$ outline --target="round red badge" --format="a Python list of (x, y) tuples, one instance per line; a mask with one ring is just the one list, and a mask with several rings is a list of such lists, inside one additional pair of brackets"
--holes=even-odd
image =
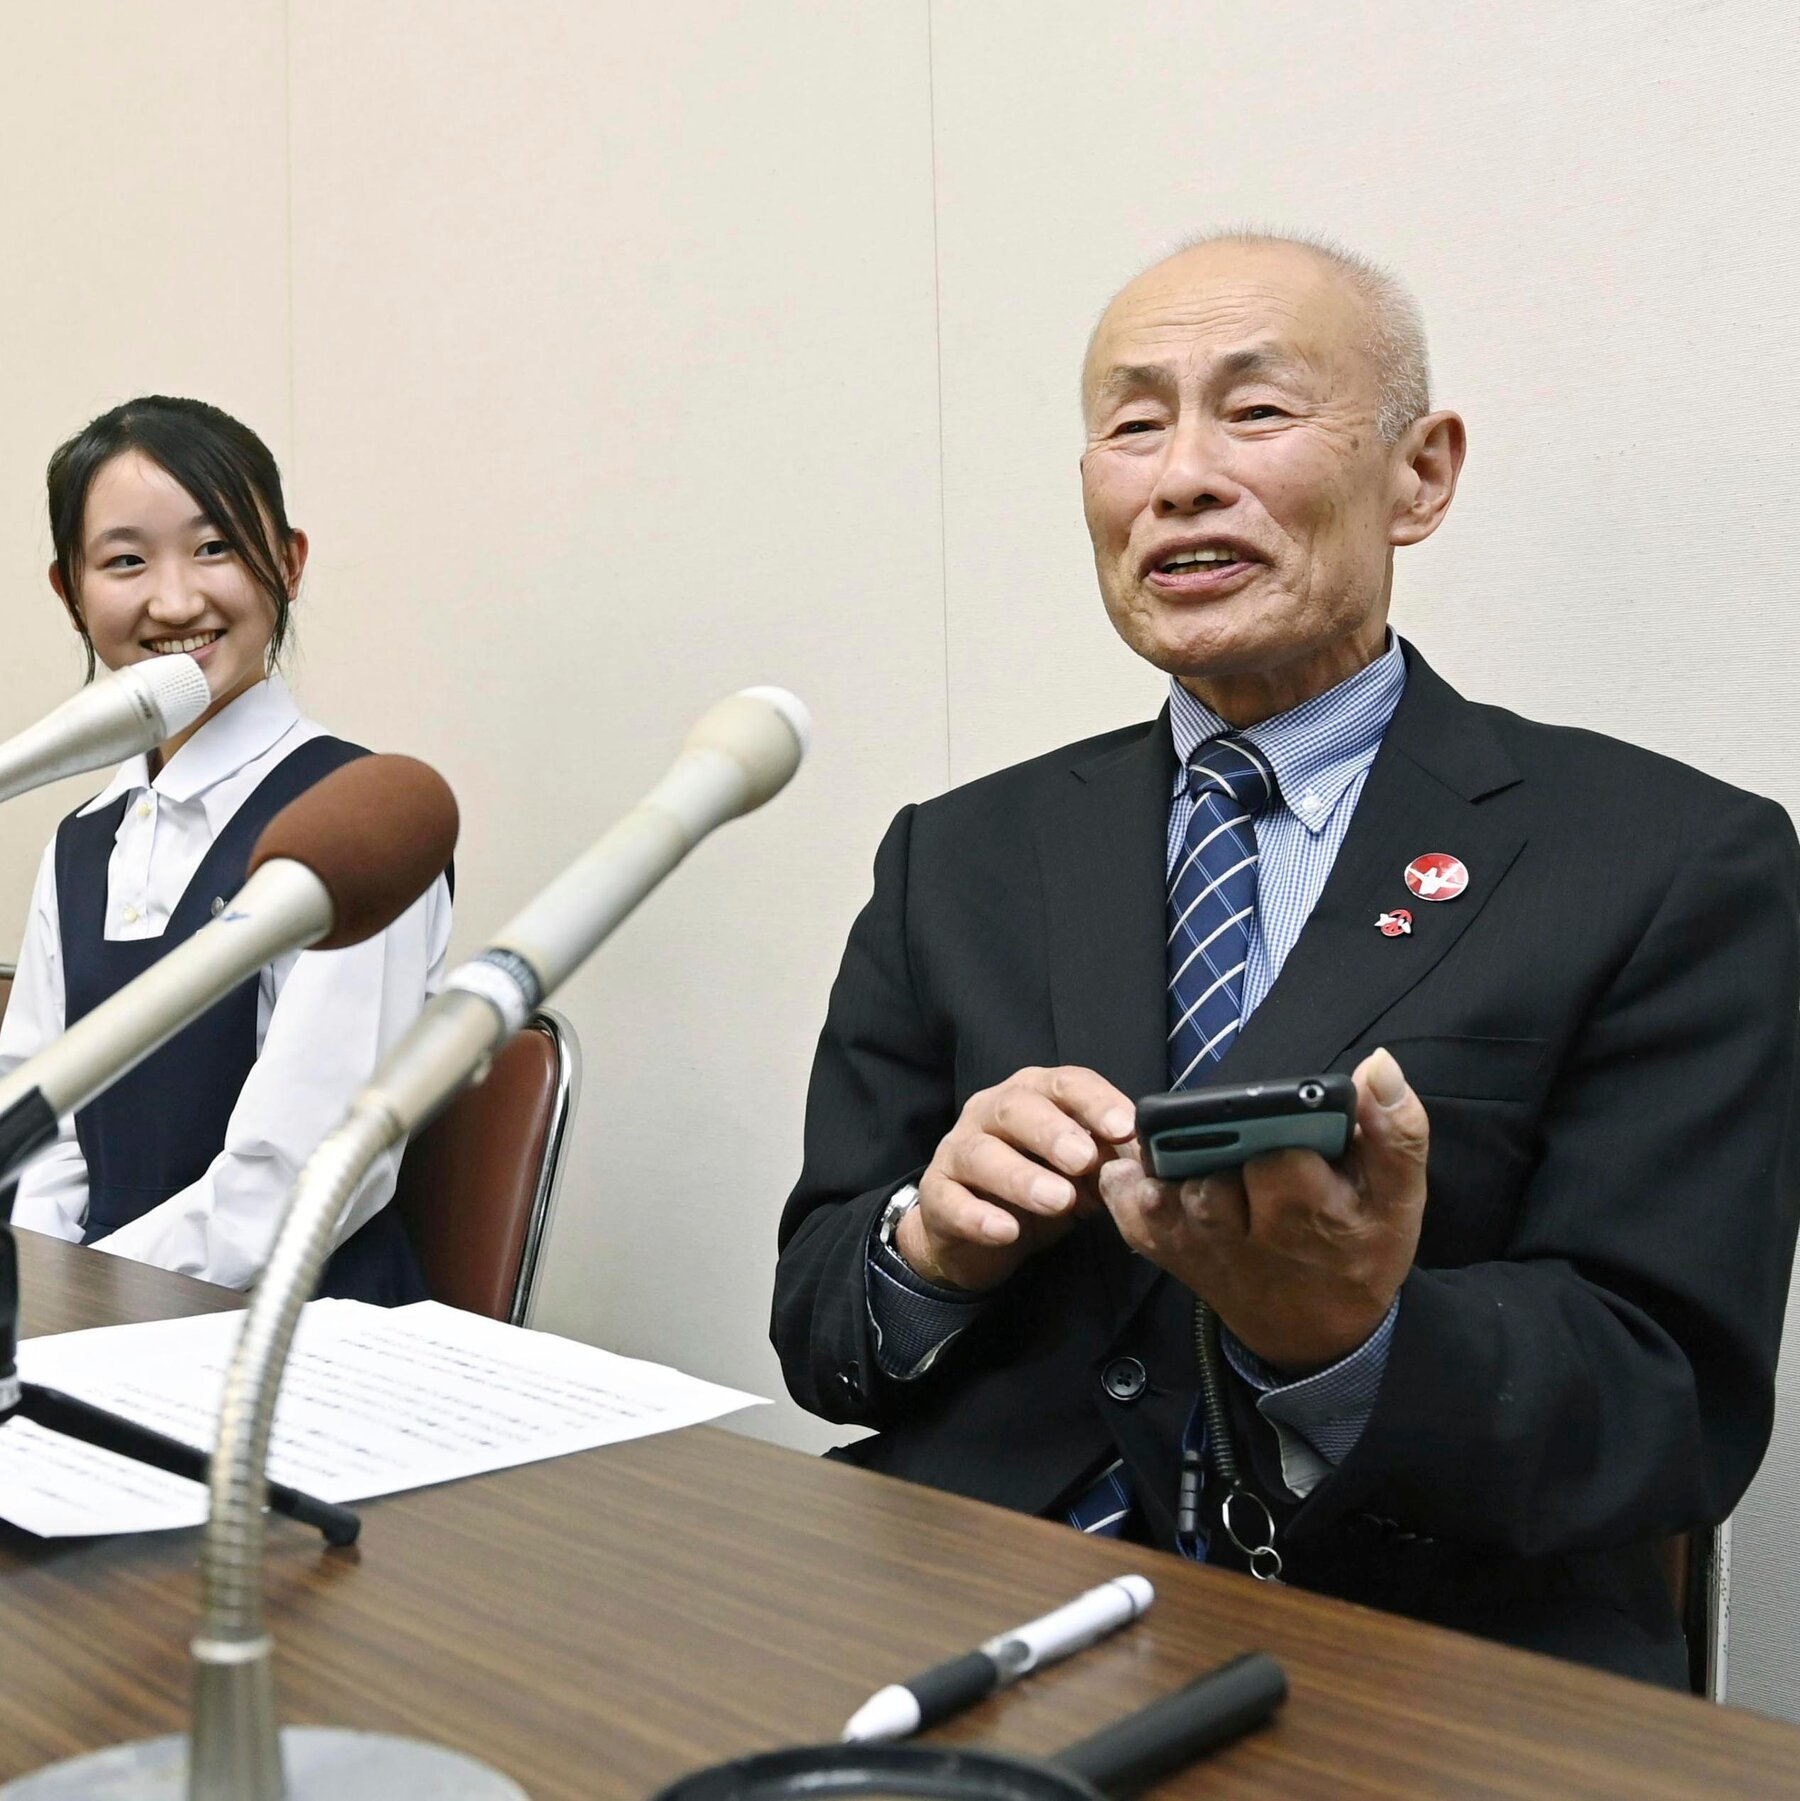
[(1467, 869), (1460, 859), (1445, 853), (1430, 853), (1416, 858), (1405, 868), (1404, 879), (1410, 891), (1424, 901), (1452, 901), (1465, 891), (1469, 878)]
[(1411, 934), (1412, 928), (1412, 913), (1406, 909), (1397, 909), (1380, 914), (1375, 924), (1384, 936), (1394, 937)]

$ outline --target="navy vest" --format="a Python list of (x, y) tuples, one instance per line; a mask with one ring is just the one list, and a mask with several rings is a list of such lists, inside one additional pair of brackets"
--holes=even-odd
[[(83, 1242), (91, 1242), (129, 1224), (202, 1177), (223, 1147), (230, 1116), (257, 1054), (258, 979), (252, 976), (74, 1116), (87, 1169), (89, 1202)], [(287, 804), (338, 767), (369, 753), (341, 740), (319, 736), (299, 746), (269, 772), (214, 841), (158, 937), (117, 942), (104, 937), (108, 865), (129, 795), (89, 816), (71, 815), (58, 828), (55, 855), (67, 1024), (74, 1023), (211, 921), (216, 903), (228, 901), (243, 884), (251, 851), (265, 826)], [(419, 1267), (395, 1208), (386, 1206), (336, 1249), (322, 1277), (318, 1294), (394, 1306), (429, 1298)]]

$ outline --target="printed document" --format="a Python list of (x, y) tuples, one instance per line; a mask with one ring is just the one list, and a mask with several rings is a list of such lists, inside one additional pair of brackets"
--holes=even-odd
[[(756, 1397), (550, 1334), (520, 1329), (431, 1302), (391, 1310), (345, 1300), (320, 1300), (305, 1307), (281, 1389), (267, 1475), (326, 1500), (343, 1503), (548, 1458), (712, 1420), (761, 1400)], [(227, 1313), (30, 1338), (18, 1345), (19, 1374), (208, 1450), (215, 1440), (220, 1396), (244, 1315)], [(205, 1488), (14, 1418), (0, 1427), (0, 1516), (42, 1536), (89, 1535), (193, 1526), (207, 1517)]]

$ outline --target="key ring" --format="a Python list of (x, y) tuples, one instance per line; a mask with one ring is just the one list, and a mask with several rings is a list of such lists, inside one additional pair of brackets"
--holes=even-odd
[[(1245, 1486), (1233, 1486), (1225, 1498), (1221, 1512), (1221, 1521), (1231, 1542), (1249, 1561), (1252, 1575), (1259, 1581), (1279, 1582), (1284, 1563), (1274, 1544), (1275, 1529), (1272, 1514), (1261, 1498)], [(1260, 1533), (1252, 1526), (1252, 1533), (1261, 1541), (1253, 1545), (1246, 1542), (1232, 1522), (1232, 1504), (1241, 1501), (1251, 1506), (1263, 1517)]]

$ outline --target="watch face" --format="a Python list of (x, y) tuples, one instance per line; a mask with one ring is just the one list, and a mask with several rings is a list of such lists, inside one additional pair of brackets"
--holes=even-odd
[(892, 1249), (900, 1221), (919, 1199), (917, 1187), (909, 1185), (899, 1190), (890, 1198), (882, 1214), (879, 1237), (883, 1245)]

